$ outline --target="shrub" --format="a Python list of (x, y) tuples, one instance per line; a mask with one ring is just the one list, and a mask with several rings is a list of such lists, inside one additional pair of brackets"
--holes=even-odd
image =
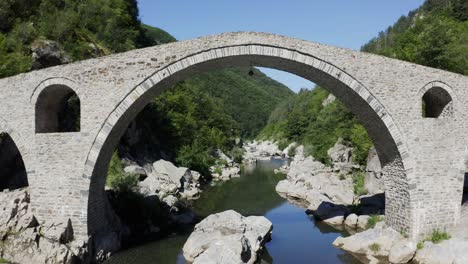
[(297, 144), (293, 144), (288, 150), (288, 155), (289, 157), (293, 157), (295, 156), (297, 147), (298, 147)]
[(434, 243), (440, 243), (441, 241), (450, 239), (451, 237), (447, 232), (443, 232), (437, 229), (433, 231), (431, 236), (429, 240), (433, 242)]
[(234, 147), (231, 151), (231, 155), (235, 163), (241, 163), (243, 159), (244, 151), (242, 148), (238, 147)]
[(289, 144), (289, 140), (285, 139), (282, 139), (278, 141), (278, 146), (279, 150), (283, 151), (284, 149), (288, 147), (290, 143)]
[(381, 248), (379, 244), (375, 243), (374, 243), (370, 245), (369, 248), (371, 250), (375, 253), (379, 251), (380, 251)]
[(381, 216), (377, 215), (371, 215), (369, 219), (368, 220), (366, 227), (369, 229), (370, 228), (374, 228), (377, 223), (383, 221), (383, 218)]
[(365, 187), (365, 177), (363, 172), (355, 172), (352, 177), (353, 181), (354, 193), (358, 196), (360, 196), (368, 193), (367, 189)]
[(417, 244), (417, 249), (419, 250), (423, 249), (424, 245), (424, 241), (419, 241)]
[(125, 173), (123, 170), (122, 164), (117, 152), (114, 152), (111, 159), (108, 171), (108, 175), (106, 181), (106, 186), (110, 187), (117, 192), (130, 192), (134, 191), (138, 184), (138, 179), (137, 175), (129, 173)]

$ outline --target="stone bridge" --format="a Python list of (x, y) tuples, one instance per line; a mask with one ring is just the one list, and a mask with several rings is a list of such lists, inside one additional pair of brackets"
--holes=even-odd
[[(386, 197), (386, 221), (388, 225), (413, 237), (455, 225), (459, 221), (467, 156), (468, 132), (468, 77), (457, 74), (370, 54), (281, 36), (251, 32), (223, 34), (136, 50), (27, 73), (0, 80), (0, 132), (8, 133), (15, 143), (24, 161), (31, 197), (31, 206), (34, 213), (41, 220), (66, 221), (71, 218), (76, 235), (85, 238), (89, 235), (112, 231), (114, 216), (105, 195), (104, 188), (109, 161), (119, 139), (138, 112), (156, 96), (176, 83), (197, 73), (232, 66), (262, 66), (286, 71), (305, 78), (327, 89), (343, 102), (362, 122), (374, 142), (384, 170)], [(72, 92), (79, 97), (81, 113), (79, 131), (61, 131), (58, 127), (58, 113), (63, 102)]]

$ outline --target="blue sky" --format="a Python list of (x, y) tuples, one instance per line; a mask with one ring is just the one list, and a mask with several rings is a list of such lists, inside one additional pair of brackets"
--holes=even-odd
[[(138, 0), (141, 19), (143, 23), (162, 28), (179, 40), (183, 40), (231, 31), (256, 31), (273, 33), (358, 50), (362, 45), (398, 20), (398, 18), (421, 5), (425, 0), (394, 0), (388, 1), (364, 0), (240, 0)], [(297, 91), (301, 88), (310, 88), (314, 85), (306, 80), (291, 74), (275, 70), (262, 68), (263, 71), (273, 78), (289, 86), (292, 90)]]

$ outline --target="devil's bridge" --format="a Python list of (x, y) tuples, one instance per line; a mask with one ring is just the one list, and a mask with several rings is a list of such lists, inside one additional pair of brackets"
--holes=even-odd
[[(224, 34), (152, 47), (27, 73), (0, 80), (0, 132), (8, 133), (18, 148), (25, 165), (31, 195), (32, 211), (42, 220), (71, 221), (77, 236), (85, 237), (102, 232), (112, 232), (115, 219), (104, 192), (108, 163), (120, 137), (135, 116), (151, 99), (176, 83), (196, 73), (232, 66), (262, 66), (287, 71), (310, 80), (326, 88), (344, 103), (360, 119), (375, 144), (384, 171), (386, 204), (386, 223), (392, 227), (413, 237), (455, 225), (459, 219), (468, 142), (468, 77), (448, 72), (370, 54), (264, 33), (243, 32)], [(81, 110), (80, 129), (76, 132), (58, 132), (58, 113), (62, 102), (72, 92), (80, 98)]]

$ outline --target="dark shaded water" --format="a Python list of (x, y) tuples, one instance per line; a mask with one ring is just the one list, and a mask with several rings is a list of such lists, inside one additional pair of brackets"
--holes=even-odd
[[(345, 234), (324, 224), (318, 223), (304, 213), (304, 209), (289, 203), (275, 192), (276, 183), (283, 179), (283, 175), (273, 173), (273, 169), (282, 165), (285, 161), (276, 160), (261, 162), (254, 168), (244, 170), (241, 178), (236, 179), (208, 187), (203, 193), (200, 199), (192, 204), (195, 212), (201, 216), (205, 216), (229, 209), (233, 209), (244, 215), (265, 215), (274, 225), (272, 240), (266, 244), (266, 249), (261, 256), (261, 263), (321, 263), (339, 263), (354, 264), (360, 263), (350, 255), (334, 247), (332, 243), (336, 237)], [(186, 263), (182, 255), (181, 250), (186, 240), (190, 234), (177, 234), (156, 242), (150, 243), (121, 252), (112, 257), (108, 263), (115, 264), (133, 263), (138, 264), (148, 263), (169, 264), (177, 263), (179, 264)]]

